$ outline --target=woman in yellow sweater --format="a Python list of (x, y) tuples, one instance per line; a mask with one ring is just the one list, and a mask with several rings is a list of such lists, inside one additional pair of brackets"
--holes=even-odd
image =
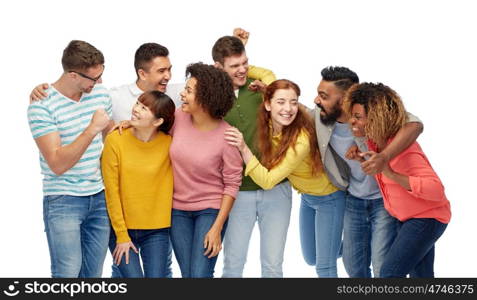
[(167, 133), (173, 125), (175, 106), (172, 100), (165, 94), (159, 91), (150, 91), (142, 94), (132, 109), (132, 116), (130, 122), (131, 127), (123, 131), (121, 136), (117, 130), (106, 137), (101, 163), (106, 195), (106, 202), (113, 229), (109, 246), (112, 253), (114, 263), (118, 266), (123, 277), (171, 277), (169, 260), (171, 215), (173, 184), (172, 166), (169, 157), (169, 150), (172, 139)]
[(238, 147), (246, 164), (245, 175), (251, 176), (254, 181), (264, 189), (270, 189), (287, 178), (298, 192), (302, 194), (302, 198), (300, 210), (300, 232), (302, 251), (306, 262), (315, 266), (319, 277), (337, 277), (336, 261), (339, 255), (344, 213), (345, 193), (337, 189), (329, 180), (322, 167), (316, 136), (312, 121), (304, 109), (299, 107), (298, 98), (301, 89), (294, 83), (285, 79), (275, 81), (268, 86), (264, 94), (264, 100), (260, 108), (257, 132), (258, 147), (261, 158), (255, 157), (245, 143), (242, 134), (235, 128), (229, 129), (226, 133), (226, 139), (230, 144)]

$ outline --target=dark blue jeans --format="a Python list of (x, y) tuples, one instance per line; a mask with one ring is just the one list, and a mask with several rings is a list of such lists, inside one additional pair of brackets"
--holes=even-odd
[[(116, 267), (119, 273), (115, 272), (115, 268), (113, 266), (113, 277), (136, 278), (158, 278), (171, 277), (170, 242), (170, 228), (162, 228), (164, 229), (141, 230), (127, 230), (132, 242), (138, 250), (140, 254), (136, 254), (131, 248), (129, 252), (129, 264), (126, 264), (124, 255), (120, 264)], [(112, 254), (116, 246), (116, 237), (112, 228), (110, 238), (109, 247)], [(141, 262), (142, 259), (142, 268)]]
[(436, 242), (446, 229), (447, 225), (440, 222), (435, 219), (427, 218), (414, 218), (403, 222), (399, 222), (397, 235), (394, 241), (385, 257), (381, 270), (381, 277), (389, 277), (393, 278), (406, 277), (409, 273), (410, 277), (429, 278), (434, 278), (434, 256), (435, 248), (434, 246)]
[[(171, 239), (174, 252), (183, 278), (212, 278), (214, 273), (215, 266), (218, 255), (209, 259), (208, 257), (204, 255), (205, 250), (204, 245), (204, 240), (205, 236), (215, 221), (219, 211), (218, 209), (209, 209), (211, 208), (197, 211), (187, 211), (172, 209), (172, 216)], [(223, 241), (224, 236), (227, 223), (226, 221), (220, 234)]]

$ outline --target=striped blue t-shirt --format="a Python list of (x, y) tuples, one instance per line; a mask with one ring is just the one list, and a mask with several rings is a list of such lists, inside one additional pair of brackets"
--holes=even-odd
[[(47, 92), (48, 96), (43, 100), (32, 103), (28, 109), (28, 119), (31, 131), (34, 139), (53, 132), (59, 132), (62, 146), (72, 143), (88, 126), (95, 111), (103, 108), (111, 118), (112, 112), (111, 98), (106, 88), (101, 85), (96, 85), (90, 93), (84, 93), (79, 101), (75, 101), (63, 95), (51, 85)], [(80, 159), (73, 167), (61, 175), (56, 175), (49, 167), (40, 151), (40, 160), (41, 172), (44, 176), (43, 181), (43, 195), (65, 195), (84, 196), (96, 194), (104, 189), (100, 165), (100, 157), (103, 145), (101, 134), (97, 134)]]

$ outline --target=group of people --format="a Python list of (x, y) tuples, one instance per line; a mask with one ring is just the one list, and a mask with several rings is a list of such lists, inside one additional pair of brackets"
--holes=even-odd
[(416, 141), (423, 128), (422, 121), (406, 111), (398, 94), (385, 84), (361, 83), (357, 74), (346, 67), (327, 67), (322, 70), (314, 110), (299, 103), (300, 87), (291, 80), (277, 79), (271, 70), (249, 66), (245, 48), (249, 32), (236, 28), (234, 35), (218, 38), (212, 49), (213, 65), (194, 63), (186, 67), (186, 84), (169, 84), (172, 69), (167, 48), (155, 43), (142, 44), (135, 53), (136, 82), (109, 90), (100, 85), (104, 66), (104, 57), (98, 49), (84, 41), (71, 41), (63, 52), (62, 63), (64, 72), (55, 83), (38, 85), (32, 92), (28, 118), (33, 137), (38, 145), (43, 178), (43, 211), (53, 277), (100, 277), (108, 246), (113, 258), (112, 277), (171, 277), (172, 250), (184, 278), (213, 277), (218, 254), (223, 250), (224, 262), (222, 277), (242, 277), (253, 227), (258, 223), (262, 277), (283, 277), (282, 265), (292, 206), (292, 187), (301, 194), (299, 223), (301, 247), (305, 262), (315, 267), (318, 277), (337, 277), (337, 259), (342, 255), (345, 268), (350, 277), (434, 277), (434, 245), (450, 221), (450, 207), (442, 184)]

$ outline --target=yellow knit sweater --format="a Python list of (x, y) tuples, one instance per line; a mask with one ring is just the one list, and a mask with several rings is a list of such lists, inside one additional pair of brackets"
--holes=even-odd
[(104, 183), (105, 187), (107, 208), (113, 228), (117, 237), (117, 244), (130, 241), (127, 229), (157, 229), (171, 227), (171, 215), (173, 184), (172, 166), (169, 157), (169, 148), (172, 140), (170, 136), (160, 132), (152, 141), (142, 142), (132, 134), (132, 128), (124, 131), (120, 136), (117, 130), (108, 135), (105, 141), (101, 162)]

